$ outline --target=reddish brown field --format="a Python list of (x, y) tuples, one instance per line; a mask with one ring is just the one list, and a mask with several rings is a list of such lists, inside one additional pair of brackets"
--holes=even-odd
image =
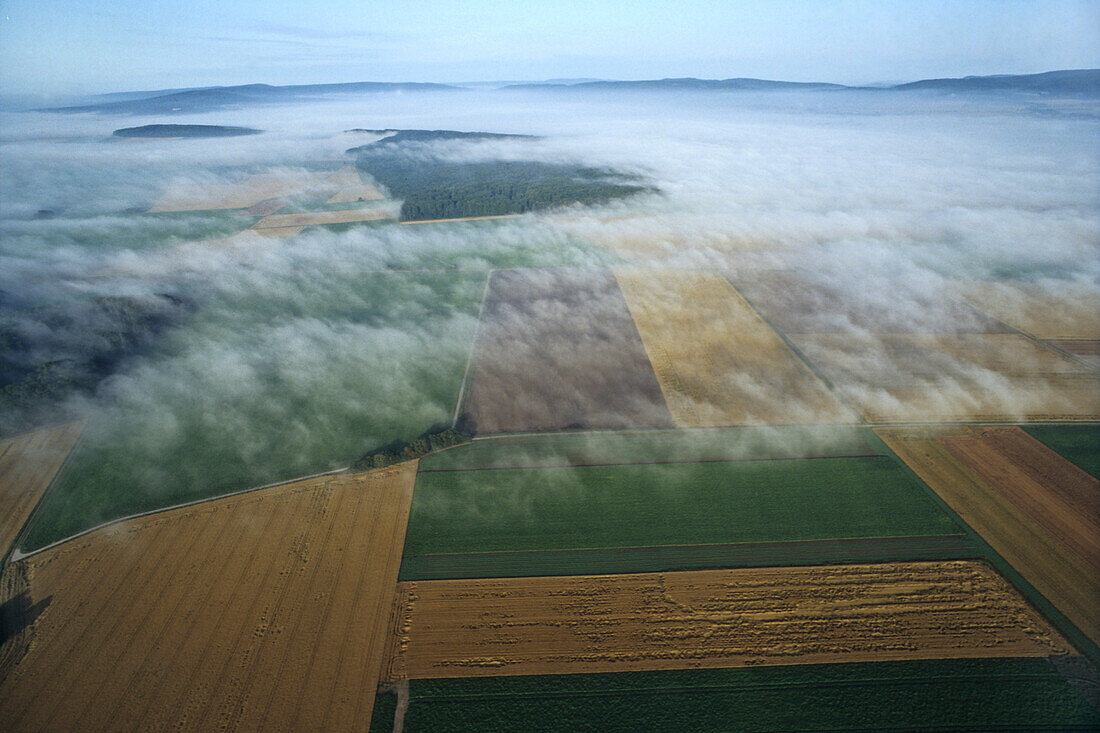
[(671, 427), (673, 422), (635, 326), (612, 274), (602, 270), (500, 270), (492, 272), (475, 351), (471, 388), (465, 408), (475, 430), (482, 433), (519, 432), (573, 428)]
[(618, 575), (409, 582), (400, 584), (385, 676), (392, 679), (593, 672), (961, 657), (1046, 656), (1073, 653), (1070, 645), (987, 564), (967, 561), (927, 562), (722, 570)]
[[(736, 287), (777, 330), (790, 334), (838, 334), (847, 333), (914, 334), (1004, 333), (1012, 331), (1007, 326), (942, 292), (938, 292), (925, 285), (920, 289), (908, 288), (891, 280), (889, 294), (864, 284), (864, 289), (853, 288), (850, 283), (837, 281), (836, 277), (823, 278), (812, 272), (787, 270), (756, 273), (732, 278)], [(890, 302), (890, 308), (882, 307), (884, 302)]]
[(1100, 619), (1096, 612), (1100, 589), (1100, 573), (1097, 569), (1098, 544), (1096, 498), (1095, 480), (1028, 436), (1019, 437), (1009, 432), (977, 430), (959, 427), (947, 430), (926, 428), (876, 429), (880, 437), (931, 487), (1038, 591), (1093, 641), (1100, 643)]
[(30, 649), (0, 682), (0, 716), (7, 730), (364, 730), (368, 728), (389, 622), (416, 467), (411, 463), (367, 473), (324, 476), (117, 523), (21, 561), (34, 602), (46, 605), (32, 626)]
[(73, 448), (83, 428), (79, 421), (61, 425), (43, 428), (0, 441), (0, 558), (6, 555), (36, 505)]

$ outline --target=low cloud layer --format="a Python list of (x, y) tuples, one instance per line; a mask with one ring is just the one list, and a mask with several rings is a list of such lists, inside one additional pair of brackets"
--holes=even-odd
[[(997, 278), (1026, 283), (1053, 297), (1094, 294), (1100, 273), (1099, 106), (1022, 98), (875, 95), (858, 93), (573, 96), (473, 92), (461, 95), (379, 95), (318, 104), (190, 116), (173, 122), (257, 126), (265, 134), (222, 140), (111, 141), (113, 129), (164, 120), (86, 115), (0, 113), (0, 298), (5, 318), (31, 333), (45, 313), (78, 311), (99, 297), (176, 298), (188, 304), (188, 314), (112, 367), (111, 376), (54, 404), (57, 414), (89, 418), (92, 428), (65, 484), (73, 492), (114, 483), (148, 495), (150, 505), (348, 464), (367, 449), (450, 420), (473, 336), (486, 274), (495, 267), (610, 267), (712, 269), (742, 280), (764, 271), (796, 271), (833, 291), (858, 293), (859, 308), (911, 320), (953, 318), (951, 310), (926, 307), (969, 280)], [(543, 139), (440, 143), (432, 153), (458, 159), (532, 159), (608, 167), (647, 177), (659, 191), (596, 208), (575, 207), (478, 226), (367, 226), (340, 233), (310, 229), (290, 240), (251, 237), (216, 243), (244, 226), (231, 212), (139, 214), (166, 192), (276, 170), (299, 176), (319, 164), (342, 165), (344, 150), (371, 140), (349, 128), (425, 128), (535, 134)], [(841, 314), (840, 327), (879, 344), (873, 327)], [(108, 507), (92, 518), (75, 502), (68, 521), (73, 527), (111, 515)], [(990, 389), (1020, 389), (990, 372)]]

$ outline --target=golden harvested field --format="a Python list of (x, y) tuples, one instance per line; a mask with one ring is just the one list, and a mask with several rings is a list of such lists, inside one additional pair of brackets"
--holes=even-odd
[(1096, 419), (1100, 412), (1100, 377), (1083, 363), (1019, 334), (856, 335), (822, 334), (790, 334), (791, 342), (858, 408), (868, 422), (945, 422)]
[(674, 221), (665, 215), (637, 214), (628, 215), (601, 213), (598, 209), (583, 212), (547, 213), (542, 215), (544, 219), (560, 230), (602, 247), (625, 261), (644, 267), (673, 269), (680, 268), (725, 270), (732, 269), (756, 270), (774, 267), (774, 255), (793, 248), (789, 243), (764, 232), (753, 232), (734, 236), (725, 228), (713, 226), (713, 221), (691, 221), (686, 227), (684, 221)]
[(83, 428), (83, 423), (72, 422), (65, 424), (47, 427), (0, 441), (0, 558), (6, 555), (26, 521), (73, 448)]
[(386, 197), (374, 186), (363, 182), (357, 170), (352, 166), (344, 166), (328, 178), (326, 182), (339, 186), (340, 190), (328, 200), (328, 203), (339, 203), (382, 200)]
[(386, 209), (378, 207), (357, 209), (344, 209), (328, 211), (316, 211), (282, 214), (274, 214), (264, 217), (254, 225), (253, 229), (261, 233), (268, 229), (291, 227), (299, 229), (306, 226), (348, 223), (386, 219), (392, 218), (392, 212)]
[(1100, 339), (1100, 296), (1093, 286), (1061, 286), (1055, 289), (1012, 283), (980, 281), (960, 282), (955, 287), (959, 296), (980, 310), (1038, 339)]
[(155, 213), (160, 212), (236, 209), (249, 208), (265, 200), (295, 195), (322, 184), (329, 175), (324, 172), (302, 171), (286, 171), (277, 173), (268, 173), (252, 175), (237, 183), (217, 182), (183, 182), (166, 192), (148, 211)]
[(1073, 355), (1093, 369), (1100, 369), (1100, 339), (1060, 339), (1044, 341), (1048, 345)]
[(967, 560), (884, 564), (718, 570), (641, 574), (415, 582), (399, 584), (385, 675), (390, 679), (594, 672), (933, 658), (1059, 655), (1073, 653), (1071, 646), (988, 565)]
[(615, 273), (674, 419), (678, 426), (693, 427), (730, 425), (853, 422), (856, 417), (834, 397), (827, 387), (762, 319), (725, 278), (713, 273), (690, 271), (621, 270)]
[[(1066, 515), (1066, 505), (1078, 501), (1078, 511), (1087, 516), (1095, 511), (1095, 501), (1068, 499), (1080, 493), (1065, 485), (1060, 478), (1069, 470), (1058, 463), (1060, 456), (1044, 457), (1038, 449), (1013, 455), (989, 456), (989, 449), (998, 445), (971, 428), (960, 427), (951, 429), (913, 428), (876, 429), (876, 433), (897, 454), (1038, 591), (1094, 642), (1100, 643), (1100, 620), (1096, 613), (1096, 599), (1100, 597), (1100, 575), (1096, 570), (1096, 536), (1092, 538), (1091, 562), (1084, 559), (1048, 529), (1052, 525), (1074, 529), (1078, 521)], [(980, 472), (970, 467), (978, 458), (986, 464)], [(987, 443), (967, 449), (966, 461), (962, 457), (966, 443)], [(1023, 491), (1044, 492), (1032, 497), (1020, 496)], [(1028, 510), (1022, 509), (1015, 501), (1027, 501)], [(1024, 486), (1012, 485), (1023, 480)]]
[(0, 718), (9, 730), (363, 730), (368, 728), (387, 632), (416, 469), (414, 462), (367, 473), (322, 476), (130, 520), (86, 535), (22, 560), (33, 599), (47, 604), (32, 627), (30, 650), (0, 681)]

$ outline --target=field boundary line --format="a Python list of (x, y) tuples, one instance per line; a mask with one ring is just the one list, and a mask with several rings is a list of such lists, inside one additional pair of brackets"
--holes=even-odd
[(837, 385), (827, 378), (811, 360), (788, 338), (787, 334), (771, 323), (749, 298), (746, 294), (741, 292), (729, 277), (723, 274), (722, 276), (744, 302), (769, 329), (774, 332), (798, 360), (802, 362), (815, 377), (826, 387), (827, 391), (852, 412), (857, 419), (857, 424), (865, 424), (869, 422), (863, 412), (854, 405)]
[(455, 429), (462, 408), (468, 379), (481, 331), (483, 315), (492, 278), (497, 269), (490, 269), (487, 274), (477, 318), (477, 323), (473, 339), (471, 343), (460, 389), (457, 399), (451, 427)]
[(8, 561), (12, 563), (22, 560), (99, 530), (127, 521), (218, 500), (316, 478), (348, 472), (350, 467), (345, 467), (279, 481), (259, 486), (247, 488), (137, 513), (109, 520), (26, 553), (17, 548), (12, 551)]
[[(555, 548), (532, 550), (510, 550), (463, 553), (432, 553), (412, 555), (408, 557), (473, 557), (491, 555), (520, 554), (545, 554), (599, 551), (646, 550), (654, 548), (672, 548), (697, 549), (719, 547), (733, 547), (749, 549), (757, 547), (804, 546), (815, 544), (859, 544), (893, 540), (916, 541), (948, 538), (953, 539), (969, 537), (965, 532), (939, 535), (893, 535), (877, 537), (853, 537), (826, 539), (794, 540), (785, 540), (770, 542), (713, 543), (693, 544), (614, 546), (575, 548)], [(595, 573), (591, 575), (618, 575), (622, 573)], [(678, 571), (644, 571), (645, 573), (658, 572), (680, 572)], [(860, 561), (854, 564), (879, 564)], [(915, 560), (911, 562), (927, 562), (923, 560)], [(830, 562), (824, 564), (846, 564)], [(561, 577), (575, 577), (570, 574)]]
[(795, 460), (847, 459), (880, 457), (887, 458), (891, 457), (880, 453), (869, 452), (851, 454), (796, 456), (779, 456), (736, 458), (704, 458), (692, 460), (664, 460), (550, 464), (546, 465), (517, 465), (446, 468), (428, 468), (420, 469), (420, 473), (435, 472), (458, 472), (508, 470), (535, 470), (555, 468), (602, 467), (641, 465), (679, 465), (699, 463), (738, 463)]
[(513, 214), (494, 215), (470, 217), (459, 217), (439, 219), (413, 220), (398, 222), (402, 225), (407, 225), (437, 223), (491, 220), (513, 218), (517, 218), (523, 215), (522, 213), (515, 213)]
[[(47, 500), (56, 489), (61, 477), (66, 471), (74, 456), (83, 443), (87, 426), (87, 420), (77, 420), (80, 424), (80, 431), (70, 450), (61, 463), (45, 489), (39, 497), (10, 546), (3, 549), (5, 561), (0, 563), (0, 567), (9, 562), (14, 562), (22, 558), (20, 546)], [(36, 431), (32, 430), (4, 439), (9, 440)], [(63, 423), (55, 427), (67, 424)]]

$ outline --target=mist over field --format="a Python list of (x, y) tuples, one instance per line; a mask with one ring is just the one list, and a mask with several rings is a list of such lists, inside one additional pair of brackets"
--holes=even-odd
[[(750, 283), (761, 271), (797, 269), (817, 285), (854, 295), (859, 311), (897, 322), (921, 319), (934, 330), (951, 328), (958, 314), (932, 307), (959, 281), (996, 278), (1024, 282), (1069, 304), (1095, 289), (1100, 275), (1100, 101), (1008, 95), (848, 92), (570, 94), (506, 91), (388, 94), (173, 117), (172, 122), (249, 126), (264, 134), (219, 140), (116, 140), (116, 128), (163, 122), (163, 118), (8, 111), (0, 121), (0, 289), (9, 385), (47, 362), (83, 372), (79, 385), (30, 415), (0, 415), (0, 431), (22, 430), (24, 419), (80, 418), (90, 421), (82, 445), (62, 483), (78, 498), (81, 485), (114, 485), (157, 505), (345, 466), (368, 450), (451, 422), (489, 269), (519, 267), (630, 267), (717, 270)], [(425, 143), (424, 153), (456, 160), (539, 160), (608, 168), (640, 176), (657, 190), (594, 208), (577, 206), (490, 223), (446, 226), (375, 224), (338, 232), (310, 228), (291, 239), (246, 238), (219, 242), (245, 226), (230, 211), (143, 214), (164, 192), (238, 180), (250, 171), (300, 176), (322, 164), (345, 165), (344, 151), (377, 138), (351, 129), (424, 128), (541, 135), (541, 139)], [(121, 296), (144, 304), (122, 344), (100, 325), (114, 314), (102, 299)], [(110, 510), (74, 499), (60, 524), (69, 529), (111, 518)], [(856, 317), (840, 316), (829, 327), (865, 336), (870, 329)]]

